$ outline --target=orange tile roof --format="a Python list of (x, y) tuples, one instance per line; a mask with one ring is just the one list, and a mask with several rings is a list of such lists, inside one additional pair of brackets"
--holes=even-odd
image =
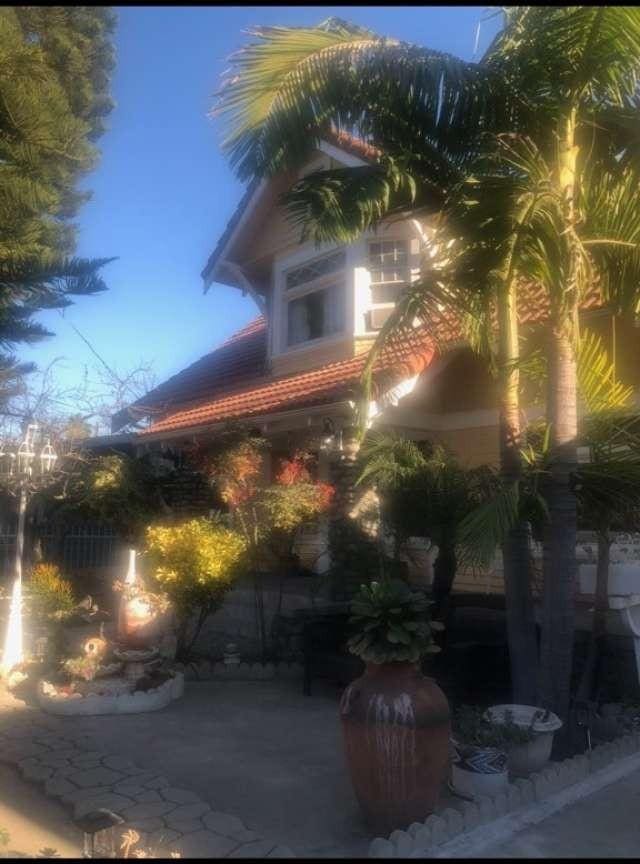
[[(228, 339), (220, 347), (158, 388), (138, 403), (141, 408), (154, 404), (153, 414), (165, 415), (139, 434), (145, 435), (176, 431), (228, 421), (357, 398), (361, 385), (361, 377), (366, 360), (366, 354), (322, 365), (307, 371), (276, 377), (265, 374), (266, 348), (266, 325), (262, 315)], [(375, 393), (384, 392), (404, 379), (425, 371), (438, 350), (424, 327), (402, 336), (382, 353), (374, 368), (373, 380)], [(538, 324), (548, 316), (549, 306), (547, 293), (533, 285), (520, 294), (520, 321), (522, 325)], [(462, 338), (461, 325), (454, 314), (443, 314), (437, 326), (438, 344), (454, 343)], [(603, 304), (595, 287), (587, 294), (582, 307), (584, 311), (598, 308)]]
[[(214, 423), (323, 404), (333, 403), (358, 397), (360, 382), (367, 355), (358, 355), (303, 372), (277, 377), (265, 377), (236, 390), (223, 392), (217, 398), (172, 412), (140, 433), (145, 435), (191, 428)], [(429, 365), (435, 353), (434, 344), (421, 333), (412, 340), (404, 340), (403, 344), (387, 349), (374, 367), (373, 382), (377, 392), (390, 388), (404, 379), (420, 373)], [(236, 343), (241, 346), (244, 337), (237, 334)]]

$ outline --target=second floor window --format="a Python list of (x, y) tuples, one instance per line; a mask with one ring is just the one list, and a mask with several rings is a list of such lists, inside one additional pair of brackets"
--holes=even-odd
[(402, 290), (410, 281), (410, 272), (408, 256), (407, 242), (403, 240), (385, 240), (369, 242), (369, 265), (372, 305), (379, 305), (394, 304)]
[(285, 281), (286, 339), (287, 348), (342, 332), (344, 325), (343, 315), (345, 282), (344, 273), (346, 258), (344, 250), (339, 250), (288, 271)]

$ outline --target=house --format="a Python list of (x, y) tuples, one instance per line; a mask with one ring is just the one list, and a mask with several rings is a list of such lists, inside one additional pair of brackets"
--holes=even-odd
[[(177, 448), (196, 438), (210, 436), (232, 420), (250, 424), (270, 439), (274, 458), (297, 441), (316, 441), (321, 476), (336, 483), (346, 508), (356, 504), (349, 464), (354, 456), (350, 441), (366, 355), (404, 286), (418, 277), (420, 258), (430, 245), (430, 222), (407, 212), (405, 218), (388, 221), (347, 246), (301, 242), (299, 231), (287, 218), (278, 198), (302, 174), (325, 167), (364, 165), (380, 157), (377, 149), (343, 133), (326, 138), (301, 172), (251, 183), (202, 271), (205, 289), (215, 291), (215, 282), (232, 286), (255, 299), (257, 318), (217, 348), (146, 395), (114, 418), (113, 431), (117, 432), (133, 419), (147, 418), (148, 426), (136, 433), (137, 448)], [(417, 440), (426, 438), (444, 443), (469, 465), (498, 462), (498, 408), (496, 382), (465, 342), (455, 320), (442, 317), (437, 348), (423, 328), (381, 356), (374, 371), (375, 399), (368, 418), (375, 427), (392, 429)], [(596, 292), (586, 298), (582, 314), (585, 324), (600, 334), (615, 360), (618, 373), (626, 382), (640, 383), (640, 332), (602, 308)], [(521, 294), (519, 314), (524, 331), (534, 343), (547, 313), (545, 294), (533, 286)], [(459, 578), (457, 586), (499, 590), (499, 573), (484, 574), (479, 582), (470, 574)], [(310, 550), (326, 540), (326, 526), (307, 538)], [(533, 403), (525, 408), (531, 418), (541, 409)]]

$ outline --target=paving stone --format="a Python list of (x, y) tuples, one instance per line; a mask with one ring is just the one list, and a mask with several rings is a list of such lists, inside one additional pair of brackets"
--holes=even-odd
[(151, 790), (144, 790), (139, 794), (133, 796), (137, 802), (142, 803), (148, 803), (155, 802), (163, 800), (158, 792)]
[(76, 801), (74, 807), (74, 813), (76, 818), (86, 814), (94, 810), (105, 808), (120, 814), (131, 809), (131, 800), (123, 796), (111, 792), (105, 791), (104, 794), (86, 797)]
[(294, 858), (297, 856), (295, 854), (289, 847), (281, 845), (277, 845), (272, 849), (266, 857), (269, 858)]
[(179, 804), (198, 803), (201, 799), (197, 794), (190, 790), (171, 787), (167, 787), (160, 790), (161, 797), (167, 800)]
[(207, 828), (221, 835), (233, 838), (247, 830), (243, 822), (235, 816), (216, 811), (203, 815), (202, 821)]
[(129, 807), (124, 815), (128, 821), (159, 817), (163, 816), (174, 810), (175, 806), (172, 802), (159, 801), (161, 802), (139, 803)]
[(163, 828), (155, 831), (148, 835), (147, 841), (154, 850), (157, 847), (164, 847), (168, 852), (173, 850), (172, 844), (179, 840), (182, 835), (177, 831), (167, 828)]
[(165, 788), (171, 786), (167, 778), (157, 775), (156, 774), (153, 778), (142, 784), (148, 789), (157, 790)]
[(72, 763), (76, 769), (83, 769), (81, 770), (96, 768), (101, 767), (101, 760), (94, 757), (85, 757), (83, 758), (77, 758), (72, 760)]
[[(172, 815), (174, 818), (193, 819), (198, 819), (209, 813), (211, 810), (210, 806), (204, 802), (200, 802), (180, 805), (177, 806), (170, 801), (172, 809)], [(206, 826), (210, 828), (212, 826)], [(217, 832), (221, 833), (225, 832)]]
[(136, 770), (135, 764), (130, 760), (124, 757), (114, 755), (110, 756), (102, 756), (102, 763), (105, 767), (122, 772), (126, 774)]
[(165, 822), (168, 827), (185, 835), (202, 830), (203, 824), (200, 819), (173, 819), (172, 814), (168, 814), (165, 818)]
[(68, 759), (52, 754), (44, 756), (38, 758), (41, 764), (49, 766), (53, 768), (65, 767), (69, 765), (70, 763)]
[(76, 786), (68, 782), (65, 778), (59, 777), (52, 777), (45, 782), (45, 790), (48, 795), (60, 799), (65, 803), (69, 803), (73, 801), (75, 796), (79, 791)]
[(53, 773), (53, 777), (63, 777), (68, 778), (69, 776), (78, 772), (78, 766), (68, 765), (67, 766), (56, 768)]
[(273, 850), (274, 846), (273, 842), (263, 841), (260, 841), (241, 845), (226, 856), (231, 859), (238, 858), (265, 858)]
[(123, 779), (121, 774), (110, 769), (102, 767), (97, 767), (76, 772), (76, 773), (69, 775), (69, 779), (77, 785), (81, 787), (98, 786), (110, 786)]
[(207, 830), (201, 830), (183, 837), (176, 845), (176, 851), (180, 852), (182, 857), (191, 858), (208, 858), (225, 857), (237, 846), (236, 842)]
[(76, 759), (83, 760), (85, 761), (90, 759), (94, 759), (100, 762), (106, 755), (104, 752), (95, 750), (87, 750), (79, 749), (76, 755)]
[(48, 779), (53, 775), (54, 771), (53, 767), (36, 764), (26, 766), (22, 771), (23, 775), (28, 779), (36, 781), (44, 781)]
[(139, 795), (151, 790), (144, 789), (141, 785), (130, 783), (125, 780), (115, 784), (111, 787), (114, 792), (134, 798)]
[(145, 833), (149, 833), (166, 828), (163, 821), (160, 817), (152, 817), (152, 818), (133, 820), (127, 820), (128, 827), (135, 829), (139, 833), (143, 832)]

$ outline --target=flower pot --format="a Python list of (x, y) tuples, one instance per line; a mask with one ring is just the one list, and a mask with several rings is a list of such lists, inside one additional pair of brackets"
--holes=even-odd
[(521, 705), (500, 705), (489, 708), (485, 714), (486, 718), (492, 722), (497, 723), (504, 722), (507, 712), (511, 712), (513, 722), (517, 725), (527, 729), (532, 727), (533, 739), (527, 743), (510, 745), (507, 750), (509, 771), (513, 777), (527, 777), (531, 774), (542, 769), (549, 760), (555, 732), (562, 727), (562, 721), (554, 714), (550, 712), (546, 720), (539, 719), (534, 721), (532, 726), (534, 715), (542, 710), (538, 707)]
[(391, 662), (383, 664), (368, 664), (363, 675), (346, 688), (341, 700), (340, 713), (347, 760), (355, 793), (370, 828), (378, 834), (388, 834), (395, 829), (404, 828), (413, 822), (424, 820), (436, 807), (442, 785), (447, 776), (449, 759), (450, 714), (447, 699), (434, 681), (422, 675), (416, 665), (408, 662)]
[(508, 760), (507, 753), (499, 748), (483, 747), (453, 741), (454, 756), (452, 763), (451, 779), (454, 790), (462, 796), (472, 799), (484, 795), (493, 795), (507, 787), (508, 783)]

